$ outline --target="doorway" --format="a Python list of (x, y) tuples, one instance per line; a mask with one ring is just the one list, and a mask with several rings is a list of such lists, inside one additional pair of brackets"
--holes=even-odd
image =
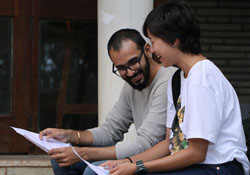
[(35, 146), (9, 128), (9, 126), (17, 127), (36, 132), (48, 127), (53, 127), (81, 129), (86, 129), (92, 127), (97, 126), (97, 1), (89, 0), (59, 0), (61, 1), (49, 0), (0, 0), (1, 5), (0, 8), (0, 35), (1, 39), (0, 46), (0, 87), (0, 154), (33, 154), (40, 153), (40, 150)]

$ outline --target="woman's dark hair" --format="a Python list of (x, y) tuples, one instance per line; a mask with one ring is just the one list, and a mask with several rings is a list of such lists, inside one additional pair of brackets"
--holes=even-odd
[(143, 31), (144, 35), (148, 37), (148, 31), (154, 36), (160, 38), (167, 43), (172, 45), (178, 38), (180, 41), (179, 48), (182, 52), (194, 54), (198, 54), (201, 52), (199, 39), (200, 37), (200, 31), (199, 22), (192, 11), (192, 10), (186, 2), (182, 0), (177, 0), (173, 1), (169, 1), (157, 7), (150, 12), (147, 17), (144, 23), (143, 27)]
[(136, 44), (138, 49), (143, 49), (146, 42), (145, 41), (141, 34), (136, 30), (134, 29), (123, 29), (119, 30), (113, 34), (108, 42), (107, 48), (109, 53), (110, 50), (113, 49), (116, 51), (119, 51), (122, 46), (122, 42), (127, 40), (131, 40)]

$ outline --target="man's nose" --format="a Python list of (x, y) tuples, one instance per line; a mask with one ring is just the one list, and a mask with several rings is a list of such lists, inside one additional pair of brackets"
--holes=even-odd
[(132, 77), (133, 76), (135, 71), (127, 68), (127, 77)]

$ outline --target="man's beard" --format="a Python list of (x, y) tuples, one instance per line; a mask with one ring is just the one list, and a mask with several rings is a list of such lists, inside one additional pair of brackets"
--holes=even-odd
[[(133, 76), (129, 77), (126, 76), (124, 79), (125, 81), (129, 83), (131, 87), (135, 89), (140, 91), (147, 87), (148, 82), (150, 74), (150, 65), (147, 57), (145, 56), (146, 63), (145, 68), (145, 70), (141, 69), (141, 68), (136, 72), (135, 72)], [(130, 81), (132, 79), (138, 75), (140, 74), (143, 74), (143, 78), (144, 78), (142, 82), (137, 84), (134, 84), (134, 83)], [(142, 79), (138, 80), (141, 81), (141, 80)]]

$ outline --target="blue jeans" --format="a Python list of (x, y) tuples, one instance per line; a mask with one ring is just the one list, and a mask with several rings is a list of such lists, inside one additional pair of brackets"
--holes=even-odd
[(148, 175), (244, 175), (244, 172), (241, 164), (235, 160), (234, 161), (223, 164), (215, 165), (211, 165), (199, 164), (188, 167), (180, 170), (167, 172), (157, 173), (148, 173)]
[[(84, 175), (95, 175), (97, 174), (88, 167), (87, 166), (83, 174)], [(97, 166), (105, 162), (107, 160), (105, 160), (101, 161), (93, 162), (92, 164)]]
[(51, 162), (53, 170), (55, 175), (82, 175), (82, 174), (84, 171), (87, 165), (85, 163), (81, 162), (75, 164), (68, 167), (59, 167), (59, 165), (56, 161), (52, 159)]

